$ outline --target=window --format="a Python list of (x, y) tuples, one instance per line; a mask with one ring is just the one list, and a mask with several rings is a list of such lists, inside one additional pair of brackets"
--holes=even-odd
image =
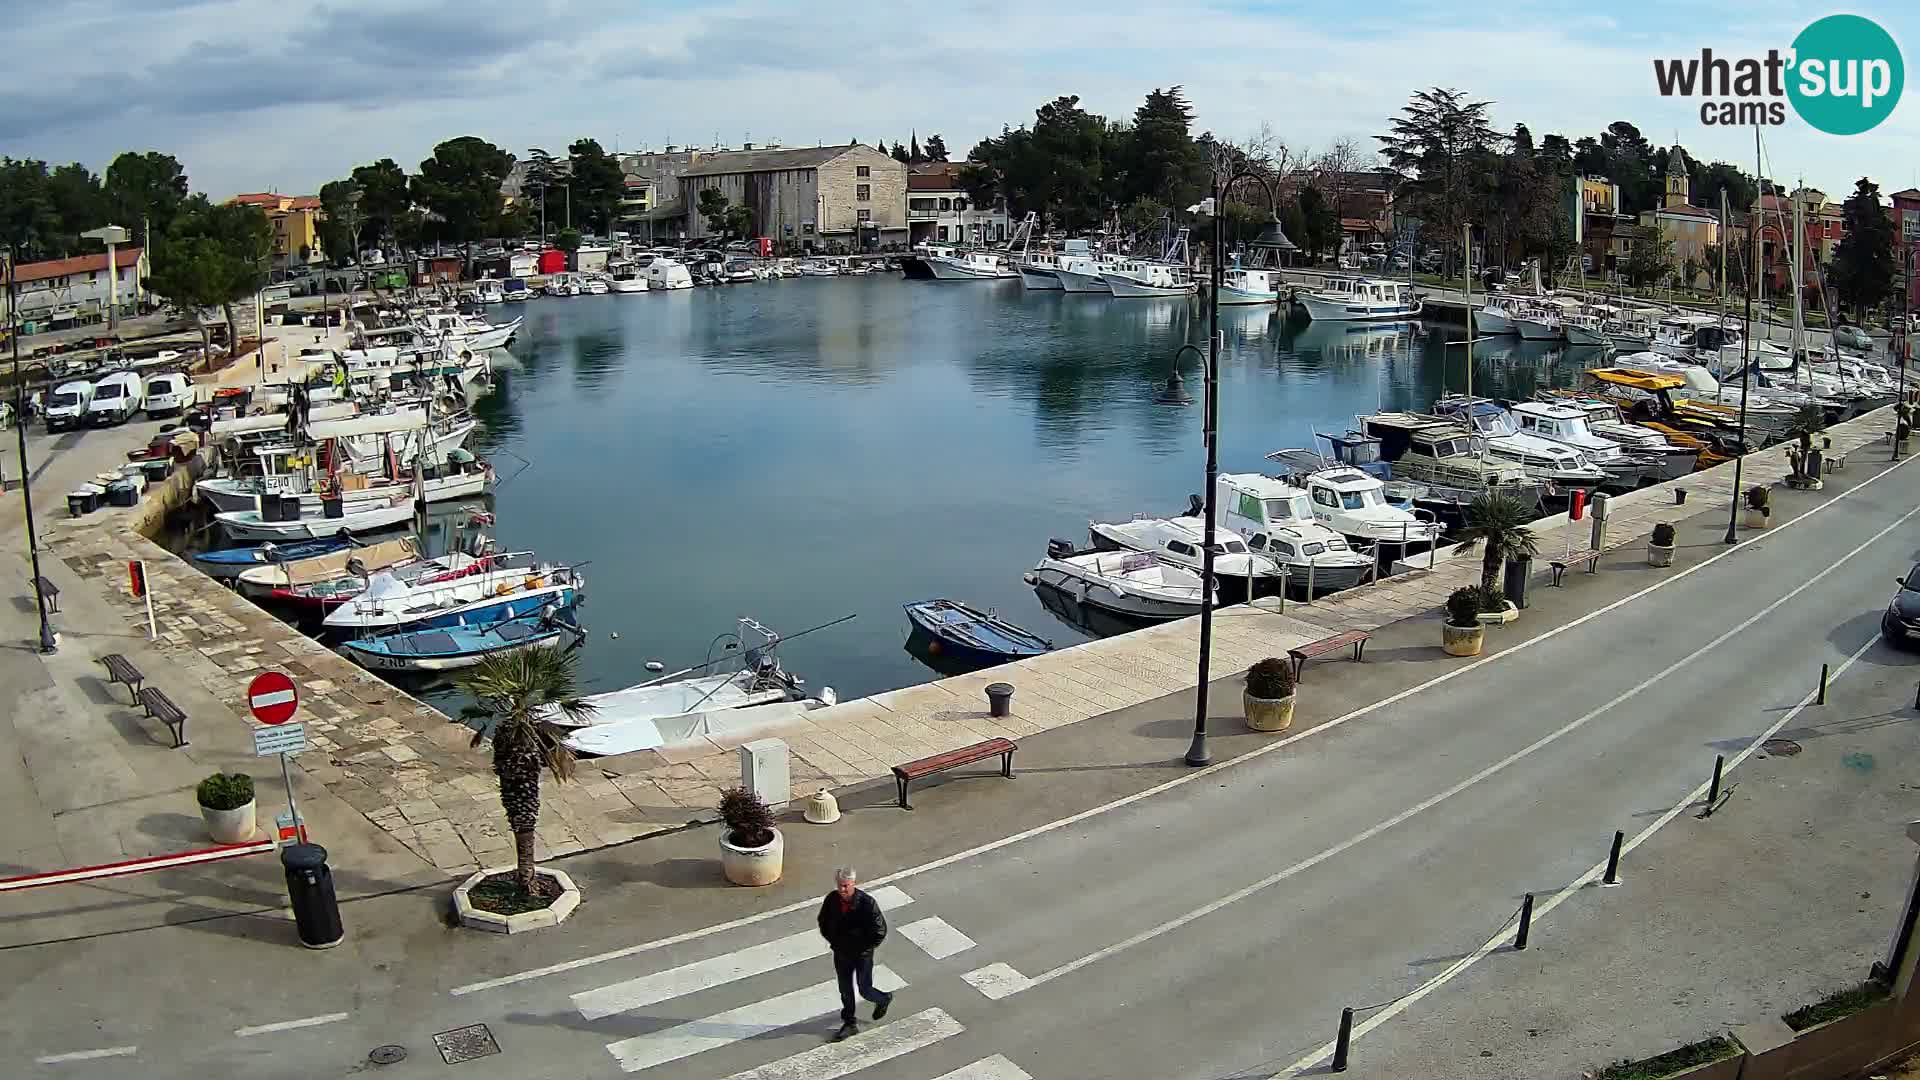
[(1184, 542), (1178, 541), (1169, 541), (1167, 544), (1167, 549), (1174, 554), (1184, 556), (1192, 556), (1196, 554), (1196, 549), (1192, 546)]
[(867, 184), (859, 184), (856, 188), (856, 201), (864, 202), (871, 201), (871, 187)]
[(856, 211), (857, 220), (860, 222), (869, 222), (871, 219), (871, 211), (867, 209), (861, 209)]
[(871, 173), (870, 166), (856, 166), (856, 176), (863, 178), (870, 177)]
[[(1244, 554), (1248, 551), (1246, 547), (1242, 542), (1230, 540), (1225, 543), (1224, 548), (1224, 552), (1230, 554)], [(1216, 545), (1216, 549), (1220, 549), (1221, 545)]]
[(803, 233), (806, 235), (813, 235), (815, 230), (814, 224), (809, 222), (803, 225)]
[(1254, 551), (1266, 551), (1267, 539), (1265, 533), (1257, 534), (1248, 542), (1248, 546)]
[(948, 198), (940, 198), (938, 209), (942, 211), (948, 211), (952, 209), (952, 200)]
[(937, 240), (944, 242), (949, 239), (949, 227), (941, 224), (937, 229)]
[(1325, 506), (1338, 508), (1339, 504), (1336, 496), (1330, 489), (1317, 487), (1312, 490), (1312, 497), (1315, 502)]
[(1277, 522), (1291, 520), (1296, 516), (1292, 511), (1292, 499), (1272, 499), (1265, 502), (1266, 520), (1270, 522)]
[(1257, 521), (1264, 521), (1260, 500), (1251, 494), (1239, 493), (1237, 513), (1241, 516)]

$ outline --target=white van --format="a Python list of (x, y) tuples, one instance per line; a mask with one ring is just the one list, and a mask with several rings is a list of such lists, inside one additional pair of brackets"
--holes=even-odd
[(106, 376), (95, 384), (92, 398), (85, 411), (86, 421), (95, 426), (115, 425), (126, 422), (144, 407), (145, 396), (143, 379), (138, 372), (120, 371)]
[(44, 414), (48, 431), (78, 427), (83, 422), (86, 411), (93, 397), (94, 387), (90, 381), (80, 380), (64, 383), (54, 389), (47, 399)]
[(180, 372), (168, 372), (148, 378), (145, 391), (145, 411), (149, 418), (179, 413), (194, 402), (193, 388), (187, 377)]

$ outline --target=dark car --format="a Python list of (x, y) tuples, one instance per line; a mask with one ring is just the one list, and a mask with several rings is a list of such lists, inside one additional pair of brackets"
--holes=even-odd
[(1920, 643), (1920, 565), (1916, 565), (1900, 583), (1900, 590), (1894, 596), (1882, 619), (1881, 628), (1883, 636), (1891, 643), (1904, 645)]

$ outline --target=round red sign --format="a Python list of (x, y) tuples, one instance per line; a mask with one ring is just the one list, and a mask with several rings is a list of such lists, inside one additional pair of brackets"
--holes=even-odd
[(257, 676), (248, 687), (249, 706), (255, 718), (266, 725), (278, 725), (291, 719), (298, 708), (298, 693), (291, 678), (280, 672), (270, 671)]

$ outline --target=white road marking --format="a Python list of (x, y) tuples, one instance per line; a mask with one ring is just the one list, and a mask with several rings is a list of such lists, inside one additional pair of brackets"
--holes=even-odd
[(943, 959), (975, 947), (974, 941), (939, 917), (935, 916), (900, 927), (900, 934), (919, 947), (935, 960)]
[(56, 1064), (68, 1062), (116, 1057), (132, 1056), (137, 1050), (137, 1046), (121, 1046), (93, 1050), (77, 1051), (41, 1056), (35, 1059), (37, 1064)]
[(250, 697), (250, 703), (253, 708), (258, 708), (291, 702), (296, 699), (296, 693), (291, 690), (271, 692)]
[(1002, 1055), (995, 1054), (938, 1077), (934, 1080), (1033, 1080), (1031, 1075)]
[[(653, 974), (574, 994), (571, 999), (585, 1019), (592, 1020), (636, 1009), (828, 955), (829, 946), (816, 930), (810, 930)], [(882, 908), (893, 911), (912, 903), (912, 898), (896, 889), (882, 904)]]
[(995, 963), (961, 975), (962, 979), (990, 1000), (999, 1000), (1027, 989), (1032, 981), (1006, 963)]
[(933, 1008), (861, 1033), (838, 1043), (829, 1043), (759, 1067), (735, 1074), (728, 1080), (832, 1080), (920, 1049), (964, 1031), (964, 1027), (944, 1010)]
[(348, 1019), (349, 1013), (342, 1012), (254, 1026), (237, 1028), (234, 1032), (235, 1037), (243, 1038), (272, 1033), (324, 1025)]
[[(873, 879), (870, 884), (880, 886), (928, 873), (1092, 819), (1190, 784), (1210, 779), (1221, 770), (1237, 767), (1283, 750), (1302, 739), (1328, 732), (1492, 663), (1517, 654), (1684, 579), (1747, 547), (1743, 542), (1683, 570), (1566, 623), (1365, 706), (1279, 740), (1263, 744), (1234, 758), (1184, 773), (1161, 784), (1013, 834)], [(813, 907), (817, 900), (806, 900), (658, 940), (453, 988), (449, 993), (458, 996), (506, 986), (720, 933)], [(1768, 530), (1774, 537), (1859, 492), (1915, 460), (1909, 456), (1842, 494)]]
[(1577, 718), (1446, 789), (1346, 839), (1262, 879), (1133, 936), (1031, 977), (1024, 989), (1041, 985), (1189, 924), (1322, 863), (1373, 838), (1497, 774), (1508, 767), (1581, 728), (1707, 654), (1796, 598), (1920, 512), (1917, 506), (1790, 591), (1700, 647)]
[[(654, 1033), (606, 1044), (623, 1071), (636, 1072), (838, 1012), (840, 1005), (837, 982), (828, 981)], [(883, 991), (892, 991), (908, 985), (888, 967), (874, 967), (874, 987)]]
[[(822, 901), (817, 898), (797, 902), (767, 911), (664, 938), (453, 988), (449, 991), (452, 996), (461, 996), (577, 969), (682, 943), (720, 932), (755, 924), (779, 916), (818, 908)], [(884, 911), (912, 904), (912, 898), (895, 886), (874, 888), (869, 892)]]
[[(1349, 1039), (1355, 1041), (1443, 986), (1489, 954), (1512, 941), (1512, 933), (1505, 927), (1475, 951), (1355, 1027)], [(1622, 845), (1623, 858), (1688, 808), (1702, 803), (1710, 788), (1711, 780), (1700, 784), (1648, 826)], [(1726, 763), (1722, 779), (1801, 713), (1818, 696), (1816, 690), (1808, 692), (1800, 701)], [(1569, 897), (1604, 876), (1606, 860), (1602, 860), (1534, 909), (1533, 922), (1537, 923)], [(1298, 1076), (1335, 1052), (1331, 1041), (1279, 1073), (1273, 1074), (1273, 1079)], [(1830, 683), (1850, 668), (1854, 663), (1882, 639), (1878, 634), (1844, 660), (1830, 676)]]

